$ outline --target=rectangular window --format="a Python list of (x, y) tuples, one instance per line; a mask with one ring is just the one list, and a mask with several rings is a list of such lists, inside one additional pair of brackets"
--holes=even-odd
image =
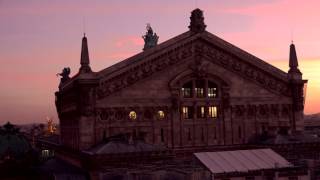
[(182, 115), (184, 119), (188, 119), (193, 118), (193, 114), (192, 107), (187, 106), (183, 106), (185, 107), (182, 107)]
[(217, 96), (217, 88), (208, 88), (208, 97), (211, 98), (216, 98)]
[(198, 106), (197, 109), (197, 118), (205, 118), (205, 107), (203, 106)]
[(204, 88), (195, 88), (195, 93), (198, 98), (200, 98), (204, 97)]
[(216, 118), (217, 116), (217, 107), (215, 106), (209, 106), (208, 109), (208, 116), (211, 118)]
[(191, 96), (191, 88), (182, 88), (182, 93), (183, 97), (188, 98), (192, 97)]

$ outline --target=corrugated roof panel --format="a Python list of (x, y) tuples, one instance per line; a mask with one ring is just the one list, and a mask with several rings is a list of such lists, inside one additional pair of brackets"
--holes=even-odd
[(211, 159), (208, 155), (207, 153), (195, 153), (196, 157), (212, 172), (218, 173), (219, 172), (224, 172), (222, 168), (213, 161)]
[(258, 167), (255, 169), (266, 169), (268, 168), (268, 164), (267, 164), (259, 159), (258, 157), (249, 150), (245, 150), (240, 152), (241, 153), (249, 160), (253, 162), (254, 162), (254, 164)]
[(258, 158), (266, 164), (267, 164), (268, 168), (271, 168), (275, 166), (276, 161), (275, 161), (271, 158), (270, 157), (270, 152), (266, 154), (260, 150), (252, 150), (251, 152)]
[(233, 172), (237, 170), (235, 169), (226, 162), (217, 152), (213, 153), (208, 152), (207, 155), (217, 164), (223, 169), (223, 172), (231, 172), (229, 171)]
[(231, 154), (237, 158), (243, 165), (247, 170), (254, 170), (256, 169), (256, 165), (245, 157), (244, 155), (236, 151), (230, 151), (230, 155)]
[(230, 151), (226, 151), (228, 152), (218, 152), (218, 154), (224, 158), (228, 163), (231, 166), (237, 171), (242, 172), (248, 171), (248, 169), (243, 165), (239, 159), (236, 158), (238, 157), (233, 156)]
[(276, 163), (278, 167), (288, 167), (293, 166), (289, 162), (279, 155), (270, 149), (259, 149), (255, 150), (245, 150), (231, 151), (211, 152), (195, 153), (195, 155), (212, 173), (216, 173), (241, 172), (247, 172), (248, 170), (271, 169), (276, 168)]

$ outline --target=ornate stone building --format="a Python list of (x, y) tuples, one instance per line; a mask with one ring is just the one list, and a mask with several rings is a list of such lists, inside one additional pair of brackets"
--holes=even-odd
[[(302, 74), (298, 68), (298, 62), (294, 44), (290, 45), (289, 71), (286, 73), (258, 58), (206, 31), (202, 10), (196, 9), (191, 13), (189, 30), (156, 46), (157, 35), (149, 32), (149, 35), (154, 37), (155, 43), (149, 42), (142, 52), (98, 72), (93, 72), (90, 67), (87, 38), (82, 38), (81, 66), (79, 71), (75, 76), (68, 78), (68, 73), (62, 73), (63, 79), (56, 94), (56, 105), (60, 121), (62, 146), (76, 150), (85, 150), (99, 143), (105, 138), (119, 134), (127, 134), (132, 137), (139, 137), (144, 139), (147, 143), (166, 146), (171, 149), (186, 149), (212, 147), (219, 145), (227, 145), (246, 144), (255, 140), (263, 134), (294, 133), (303, 130), (303, 120), (304, 98), (303, 89), (307, 81), (302, 79)], [(148, 34), (144, 37), (146, 42)]]

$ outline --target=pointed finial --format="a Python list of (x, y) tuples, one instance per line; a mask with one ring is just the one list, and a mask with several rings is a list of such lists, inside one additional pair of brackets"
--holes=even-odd
[(190, 23), (189, 27), (190, 31), (191, 31), (195, 33), (200, 33), (204, 31), (205, 31), (206, 26), (204, 22), (203, 11), (198, 8), (196, 9), (191, 12)]
[(296, 52), (295, 46), (292, 41), (292, 44), (290, 46), (289, 63), (289, 69), (288, 73), (293, 74), (301, 74), (300, 70), (298, 68), (298, 60)]
[(86, 30), (85, 21), (85, 17), (83, 17), (83, 28), (84, 38), (86, 35)]
[(92, 72), (89, 64), (90, 64), (88, 48), (87, 38), (86, 37), (84, 32), (84, 37), (82, 39), (82, 45), (81, 54), (81, 58), (80, 62), (81, 66), (79, 70), (80, 73), (87, 73)]

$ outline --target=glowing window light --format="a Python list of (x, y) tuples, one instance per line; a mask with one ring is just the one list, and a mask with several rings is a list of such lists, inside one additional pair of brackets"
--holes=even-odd
[(135, 111), (130, 111), (129, 116), (130, 119), (135, 120), (137, 117), (137, 115)]

